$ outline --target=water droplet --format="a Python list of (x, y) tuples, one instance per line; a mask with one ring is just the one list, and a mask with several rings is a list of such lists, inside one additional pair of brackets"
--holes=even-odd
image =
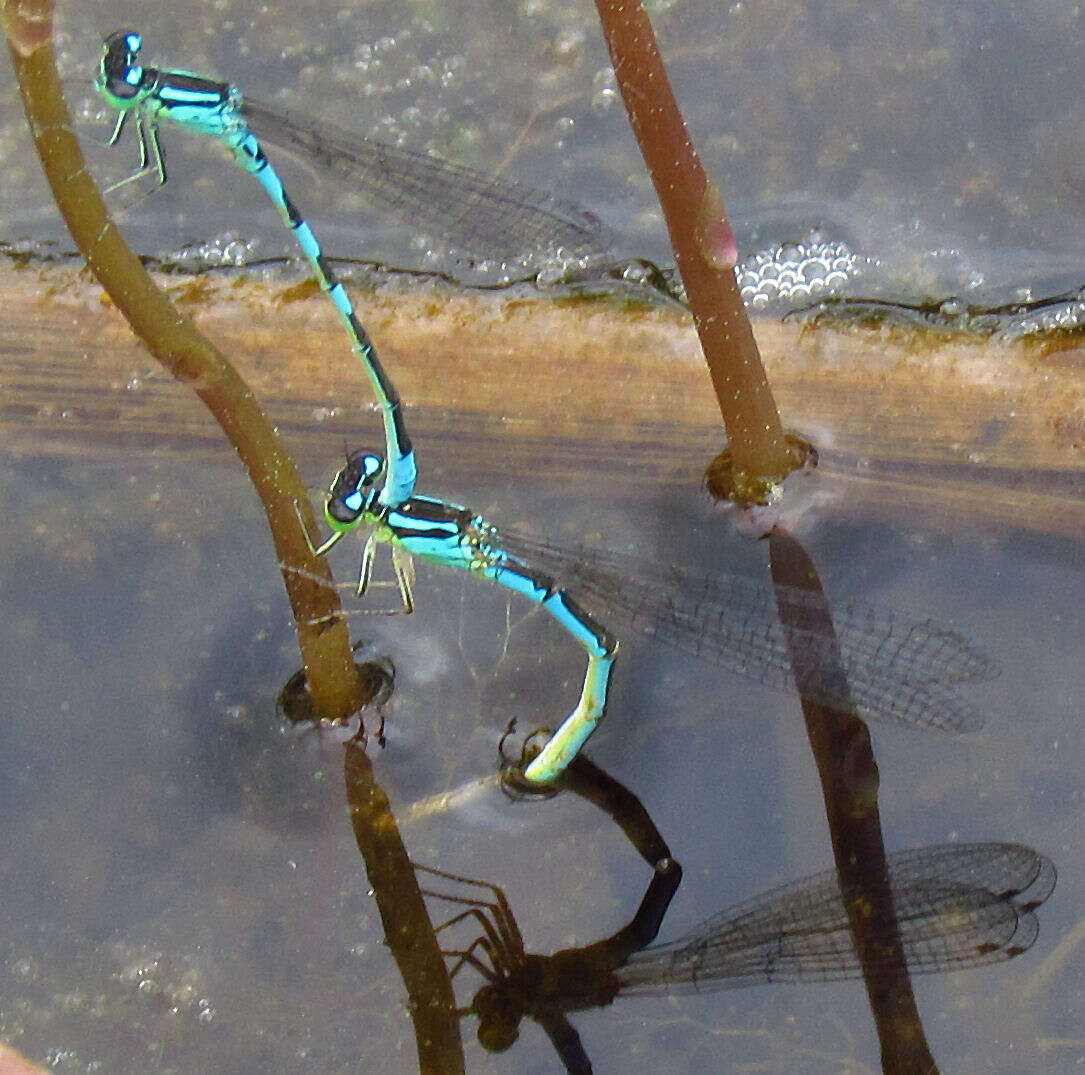
[(590, 103), (591, 107), (594, 111), (601, 112), (609, 110), (618, 100), (618, 93), (616, 89), (609, 87), (597, 91), (592, 95)]
[(570, 27), (560, 32), (555, 40), (555, 51), (561, 56), (571, 55), (579, 51), (582, 47), (586, 38), (585, 31), (580, 27)]

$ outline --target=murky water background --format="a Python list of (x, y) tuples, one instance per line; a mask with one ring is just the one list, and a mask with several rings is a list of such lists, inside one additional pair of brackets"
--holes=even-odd
[[(0, 1037), (61, 1072), (414, 1071), (413, 1033), (346, 816), (341, 747), (333, 737), (283, 729), (273, 696), (297, 665), (296, 643), (262, 515), (231, 459), (207, 468), (173, 458), (102, 461), (8, 456), (0, 483), (3, 720), (0, 724)], [(744, 248), (800, 236), (815, 226), (872, 259), (876, 287), (903, 300), (951, 293), (1005, 299), (1078, 287), (1084, 210), (1079, 7), (1066, 1), (1025, 9), (1000, 5), (859, 7), (769, 3), (657, 5), (656, 25), (692, 130), (722, 184)], [(981, 643), (1003, 664), (1002, 678), (969, 691), (989, 716), (983, 732), (958, 740), (874, 727), (887, 846), (894, 850), (960, 838), (1017, 840), (1051, 855), (1061, 872), (1034, 950), (1010, 964), (915, 983), (933, 1052), (945, 1072), (1071, 1072), (1083, 1062), (1080, 930), (1083, 870), (1079, 547), (1068, 541), (936, 523), (856, 526), (828, 515), (803, 535), (831, 594), (944, 619)], [(519, 178), (587, 205), (614, 228), (627, 252), (667, 261), (661, 225), (611, 81), (591, 10), (584, 4), (373, 4), (331, 9), (318, 5), (63, 5), (57, 13), (69, 73), (93, 68), (101, 34), (124, 23), (139, 27), (158, 61), (229, 78), (268, 101)], [(661, 935), (671, 938), (720, 908), (831, 864), (819, 792), (796, 701), (634, 640), (624, 641), (609, 716), (589, 753), (642, 798), (687, 871)], [(497, 739), (511, 715), (530, 726), (566, 713), (583, 671), (582, 655), (549, 621), (492, 587), (420, 567), (416, 617), (369, 617), (354, 630), (399, 669), (384, 751), (371, 747), (377, 778), (404, 819), (415, 802), (492, 772)], [(456, 810), (402, 823), (413, 859), (503, 886), (533, 952), (602, 938), (628, 919), (646, 885), (646, 869), (607, 821), (570, 795), (545, 804), (513, 805), (494, 792)], [(761, 1070), (816, 1073), (877, 1070), (877, 1046), (860, 984), (775, 987), (672, 1000), (627, 1000), (573, 1018), (598, 1071)], [(480, 479), (468, 460), (443, 460), (440, 494), (572, 543), (589, 531), (616, 547), (640, 546), (670, 560), (755, 575), (762, 551), (735, 536), (694, 489), (650, 489), (630, 503), (601, 483), (589, 498), (526, 474)], [(173, 134), (169, 188), (130, 211), (130, 239), (148, 254), (234, 234), (250, 258), (288, 249), (272, 210), (213, 147)], [(0, 238), (59, 238), (13, 91), (2, 102)], [(402, 227), (360, 224), (354, 204), (312, 197), (332, 251), (413, 266), (428, 261)], [(511, 1053), (493, 1059), (474, 1044), (474, 1020), (463, 1021), (469, 1071), (558, 1071), (547, 1039), (529, 1023)], [(335, 560), (338, 577), (352, 577), (356, 547)], [(323, 484), (332, 464), (316, 460), (305, 476)]]
[[(345, 813), (341, 746), (329, 735), (283, 731), (272, 698), (298, 661), (287, 609), (255, 500), (230, 464), (195, 472), (181, 463), (103, 465), (29, 460), (4, 469), (6, 721), (3, 725), (5, 855), (0, 923), (0, 1031), (32, 1055), (65, 1070), (290, 1071), (413, 1070), (413, 1037)], [(1081, 891), (1079, 669), (1073, 630), (1081, 595), (1071, 550), (1065, 543), (879, 527), (856, 530), (827, 523), (807, 542), (832, 593), (941, 617), (980, 640), (1005, 667), (1002, 678), (969, 693), (989, 716), (984, 732), (958, 739), (875, 726), (887, 845), (895, 849), (955, 839), (1016, 839), (1051, 854), (1062, 873), (1034, 951), (1009, 964), (915, 983), (933, 1049), (944, 1071), (1072, 1070), (1080, 964), (1046, 966), (1058, 942), (1078, 923)], [(512, 805), (494, 791), (452, 812), (410, 821), (411, 803), (492, 772), (497, 738), (510, 715), (532, 723), (564, 713), (577, 689), (583, 658), (549, 621), (492, 587), (421, 568), (416, 617), (370, 617), (355, 633), (399, 668), (385, 751), (370, 751), (414, 859), (504, 886), (532, 950), (545, 952), (612, 933), (634, 910), (647, 870), (603, 816), (570, 795), (544, 805)], [(589, 753), (644, 800), (687, 872), (663, 931), (671, 937), (720, 908), (830, 863), (816, 779), (795, 701), (630, 638), (619, 663), (609, 718)], [(628, 1000), (574, 1018), (598, 1070), (730, 1070), (758, 1060), (772, 1070), (820, 1072), (875, 1069), (877, 1052), (860, 984), (769, 988), (697, 998)], [(692, 511), (692, 527), (668, 553), (753, 572), (756, 550), (725, 536), (704, 503), (655, 503), (644, 521), (633, 506), (605, 502), (573, 510), (608, 519), (615, 537), (635, 538), (643, 521), (658, 548), (669, 535), (668, 507)], [(494, 519), (578, 534), (585, 520), (557, 515), (557, 491), (483, 487), (467, 472), (461, 483)], [(557, 1071), (543, 1034), (528, 1024), (515, 1051), (494, 1061), (478, 1049), (465, 1022), (469, 1071)], [(357, 549), (337, 569), (349, 579)]]

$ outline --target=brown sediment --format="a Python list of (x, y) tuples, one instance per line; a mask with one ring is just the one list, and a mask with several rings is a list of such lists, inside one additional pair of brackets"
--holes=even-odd
[[(706, 461), (720, 449), (719, 422), (691, 319), (681, 310), (619, 307), (608, 301), (567, 303), (429, 288), (389, 287), (352, 296), (405, 400), (421, 467), (420, 491), (439, 491), (442, 474), (501, 474), (513, 469), (568, 483), (570, 495), (590, 495), (602, 472), (617, 486), (669, 483), (695, 494)], [(1079, 535), (1085, 523), (1082, 471), (1085, 413), (1080, 394), (1085, 345), (968, 340), (892, 330), (814, 329), (759, 320), (757, 333), (787, 426), (817, 441), (822, 460), (815, 480), (840, 502), (834, 511), (864, 518), (925, 515), (955, 526), (1001, 524), (1042, 532)], [(212, 419), (148, 357), (97, 287), (71, 266), (0, 267), (0, 302), (7, 313), (0, 331), (0, 434), (12, 452), (73, 452), (157, 449), (221, 454), (221, 435)], [(232, 354), (271, 417), (309, 465), (331, 475), (345, 439), (351, 446), (380, 445), (380, 423), (350, 355), (336, 346), (334, 311), (318, 296), (300, 299), (290, 285), (212, 277), (187, 307), (203, 329)], [(169, 291), (193, 296), (190, 280), (162, 278)]]

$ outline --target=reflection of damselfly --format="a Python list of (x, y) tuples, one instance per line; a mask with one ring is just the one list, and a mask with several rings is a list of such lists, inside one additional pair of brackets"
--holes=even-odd
[[(653, 901), (665, 911), (674, 889), (656, 876), (631, 926), (596, 944), (543, 956), (526, 953), (521, 934), (505, 896), (495, 885), (482, 885), (491, 896), (479, 899), (433, 892), (427, 894), (470, 907), (439, 928), (444, 931), (469, 918), (481, 926), (482, 934), (465, 948), (447, 950), (453, 977), (469, 965), (486, 980), (463, 1013), (479, 1017), (479, 1042), (495, 1052), (512, 1046), (524, 1016), (535, 1020), (547, 1031), (570, 1071), (590, 1071), (576, 1032), (564, 1017), (567, 1013), (609, 1005), (617, 996), (707, 992), (771, 982), (821, 982), (878, 975), (878, 963), (863, 965), (853, 946), (847, 910), (836, 872), (831, 870), (778, 888), (714, 915), (677, 940), (647, 946), (630, 944), (630, 929), (638, 922), (658, 925), (663, 913), (648, 906)], [(896, 920), (884, 923), (887, 959), (901, 951), (912, 974), (948, 972), (1008, 960), (1028, 950), (1038, 935), (1035, 911), (1052, 893), (1057, 875), (1049, 859), (1019, 844), (976, 843), (927, 847), (888, 855), (888, 874)]]

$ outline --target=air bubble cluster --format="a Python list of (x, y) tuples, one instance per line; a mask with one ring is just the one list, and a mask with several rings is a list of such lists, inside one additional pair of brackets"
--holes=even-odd
[(844, 241), (785, 242), (760, 251), (740, 261), (736, 269), (736, 277), (744, 303), (754, 309), (764, 309), (777, 300), (793, 304), (839, 294), (847, 283), (857, 275), (861, 268), (861, 260)]
[(186, 243), (178, 249), (162, 256), (161, 262), (169, 267), (194, 272), (217, 268), (245, 266), (254, 256), (257, 245), (254, 241), (243, 238), (234, 231), (222, 233), (209, 239)]

